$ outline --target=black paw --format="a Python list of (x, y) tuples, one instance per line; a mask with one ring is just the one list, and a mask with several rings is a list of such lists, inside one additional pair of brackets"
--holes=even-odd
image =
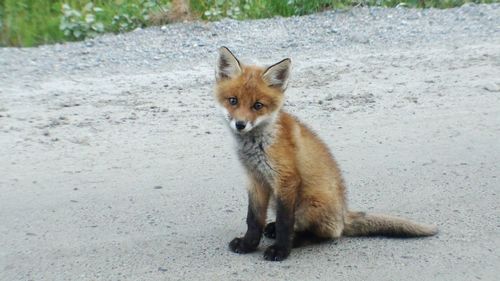
[(229, 243), (229, 247), (233, 252), (241, 254), (252, 252), (256, 250), (257, 246), (253, 246), (248, 244), (243, 238), (235, 238)]
[(290, 248), (281, 247), (276, 245), (272, 245), (267, 248), (264, 254), (264, 256), (265, 260), (272, 261), (281, 261), (285, 259), (289, 256), (290, 252)]
[(271, 239), (275, 239), (276, 237), (276, 233), (275, 222), (271, 222), (266, 225), (264, 229), (264, 236)]

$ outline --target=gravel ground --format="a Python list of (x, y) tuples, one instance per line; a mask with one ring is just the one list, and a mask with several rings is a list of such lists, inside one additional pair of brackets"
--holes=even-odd
[[(30, 48), (0, 48), (0, 280), (417, 280), (497, 280), (500, 273), (499, 199), (500, 179), (500, 4), (491, 4), (439, 10), (363, 8), (298, 17), (237, 22), (229, 19), (214, 23), (187, 23), (146, 29), (118, 35), (106, 35), (83, 42)], [(272, 63), (291, 56), (294, 67), (286, 108), (311, 126), (330, 146), (345, 174), (352, 209), (396, 214), (440, 226), (440, 235), (423, 239), (343, 238), (339, 241), (298, 249), (284, 262), (272, 263), (262, 260), (262, 249), (272, 241), (265, 240), (257, 253), (236, 256), (227, 249), (227, 242), (244, 232), (246, 201), (243, 172), (236, 159), (231, 140), (212, 100), (211, 91), (216, 50), (221, 44), (229, 47), (245, 62)]]

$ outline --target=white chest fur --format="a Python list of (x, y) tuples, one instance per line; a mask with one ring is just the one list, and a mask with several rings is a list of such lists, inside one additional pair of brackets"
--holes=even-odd
[(236, 138), (238, 149), (238, 155), (242, 163), (247, 170), (255, 175), (259, 176), (269, 184), (271, 184), (276, 173), (272, 166), (272, 164), (266, 153), (266, 149), (272, 144), (274, 138), (273, 133), (266, 130), (259, 130), (243, 135), (237, 135)]

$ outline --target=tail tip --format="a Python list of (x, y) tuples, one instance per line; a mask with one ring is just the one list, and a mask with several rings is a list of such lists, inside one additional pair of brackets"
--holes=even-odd
[(426, 236), (433, 236), (438, 234), (439, 232), (439, 230), (437, 226), (435, 225), (429, 225), (425, 228), (427, 228), (426, 233), (425, 237)]

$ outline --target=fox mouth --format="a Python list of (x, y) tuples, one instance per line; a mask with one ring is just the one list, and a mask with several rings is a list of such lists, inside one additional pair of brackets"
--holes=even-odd
[(243, 135), (251, 131), (254, 127), (252, 123), (253, 122), (237, 121), (235, 119), (231, 119), (229, 122), (229, 125), (230, 127), (236, 134)]
[(259, 131), (259, 133), (262, 129), (267, 127), (275, 122), (277, 115), (278, 114), (274, 113), (269, 117), (259, 117), (253, 121), (238, 121), (230, 116), (227, 116), (228, 125), (235, 134), (240, 135), (244, 135), (252, 132)]

